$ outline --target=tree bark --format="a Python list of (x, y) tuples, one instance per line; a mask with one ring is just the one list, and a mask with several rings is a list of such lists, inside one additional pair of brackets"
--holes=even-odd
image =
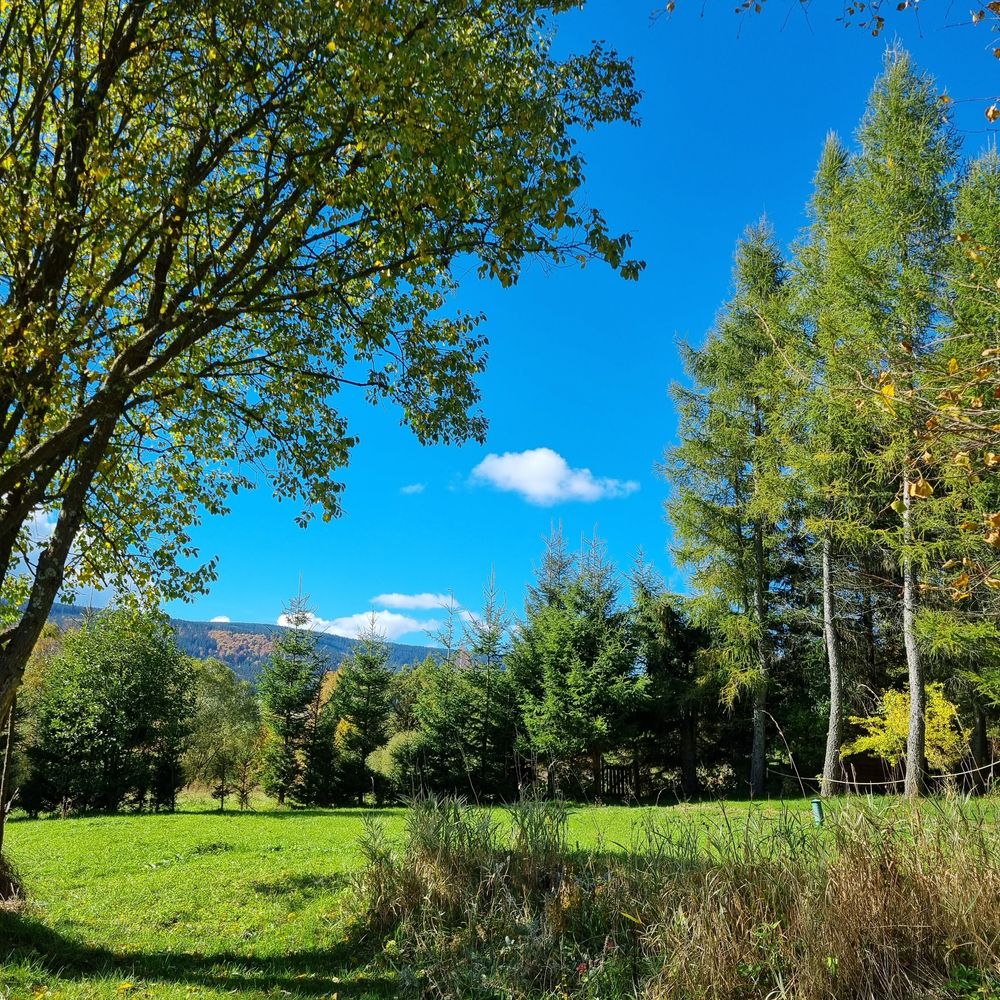
[(14, 727), (16, 708), (16, 696), (12, 703), (7, 716), (7, 728), (2, 769), (0, 773), (0, 857), (2, 857), (8, 802), (9, 788), (12, 769), (12, 758), (14, 739)]
[(830, 689), (830, 702), (827, 737), (821, 792), (823, 797), (827, 797), (837, 791), (839, 782), (844, 775), (840, 754), (842, 740), (843, 688), (840, 663), (839, 638), (836, 629), (836, 596), (834, 588), (832, 561), (832, 542), (828, 530), (824, 535), (822, 546), (823, 631), (828, 665)]
[(762, 524), (755, 522), (753, 532), (755, 567), (754, 600), (759, 634), (757, 645), (759, 675), (753, 690), (753, 740), (752, 744), (750, 788), (752, 798), (763, 797), (766, 784), (766, 714), (769, 673), (769, 662), (767, 632), (767, 616), (764, 543)]
[(913, 537), (912, 514), (912, 502), (909, 472), (904, 472), (902, 480), (903, 501), (904, 507), (902, 518), (904, 556), (902, 569), (903, 575), (902, 626), (908, 673), (910, 707), (904, 787), (905, 794), (912, 798), (919, 796), (924, 791), (925, 751), (925, 722), (926, 694), (922, 662), (915, 635), (915, 622), (918, 600), (917, 574), (915, 564), (909, 549)]

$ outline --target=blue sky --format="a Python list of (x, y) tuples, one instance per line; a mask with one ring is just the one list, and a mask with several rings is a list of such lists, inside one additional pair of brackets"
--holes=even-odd
[(475, 610), (492, 567), (513, 611), (518, 611), (551, 525), (560, 522), (571, 541), (599, 532), (617, 563), (627, 566), (640, 546), (669, 581), (681, 582), (668, 556), (669, 532), (662, 515), (666, 488), (653, 469), (677, 426), (666, 388), (680, 373), (677, 338), (701, 340), (728, 291), (733, 248), (742, 230), (766, 212), (784, 245), (798, 234), (823, 138), (830, 129), (852, 135), (888, 43), (896, 36), (956, 99), (957, 119), (971, 153), (992, 139), (983, 111), (1000, 85), (1000, 66), (989, 51), (998, 41), (982, 29), (946, 26), (967, 17), (951, 4), (928, 3), (921, 19), (895, 14), (883, 39), (834, 22), (841, 4), (813, 3), (810, 24), (796, 0), (772, 0), (764, 16), (736, 17), (731, 2), (680, 0), (673, 16), (650, 20), (657, 0), (593, 0), (586, 9), (560, 18), (559, 47), (578, 50), (600, 37), (635, 58), (638, 85), (643, 91), (642, 128), (606, 127), (581, 137), (581, 149), (589, 164), (587, 200), (604, 211), (613, 229), (630, 231), (647, 268), (639, 283), (626, 283), (601, 267), (553, 269), (530, 265), (517, 287), (508, 290), (467, 277), (455, 305), (486, 313), (491, 363), (480, 384), (490, 429), (486, 446), (420, 447), (392, 410), (372, 410), (360, 397), (343, 400), (359, 442), (346, 475), (345, 517), (334, 523), (295, 527), (292, 506), (277, 504), (266, 489), (237, 498), (230, 517), (208, 521), (196, 534), (206, 556), (219, 555), (219, 579), (208, 596), (167, 609), (181, 618), (274, 622), (301, 581), (319, 617), (341, 632), (375, 607), (392, 639), (427, 643), (423, 628), (441, 616), (433, 595), (453, 592), (461, 606)]

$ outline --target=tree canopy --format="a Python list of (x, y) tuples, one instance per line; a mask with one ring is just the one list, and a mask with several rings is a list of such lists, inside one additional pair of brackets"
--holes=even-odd
[[(27, 596), (27, 610), (0, 639), (0, 715), (4, 714), (69, 563), (71, 580), (155, 588), (166, 598), (201, 590), (213, 579), (214, 563), (200, 558), (190, 531), (203, 515), (223, 513), (234, 493), (266, 478), (276, 495), (298, 501), (301, 521), (340, 513), (341, 470), (355, 441), (344, 410), (343, 389), (358, 388), (370, 402), (391, 402), (421, 442), (483, 437), (475, 379), (487, 357), (477, 317), (447, 311), (457, 263), (506, 284), (516, 281), (524, 258), (602, 260), (633, 278), (642, 265), (627, 257), (629, 238), (611, 234), (600, 213), (577, 204), (585, 168), (574, 137), (602, 122), (633, 121), (637, 97), (630, 63), (599, 43), (586, 53), (558, 59), (550, 47), (553, 18), (577, 3), (515, 0), (379, 0), (150, 3), (146, 0), (13, 0), (0, 11), (0, 176), (5, 192), (0, 215), (0, 578), (9, 603)], [(55, 523), (51, 536), (34, 552), (26, 528), (42, 514)]]

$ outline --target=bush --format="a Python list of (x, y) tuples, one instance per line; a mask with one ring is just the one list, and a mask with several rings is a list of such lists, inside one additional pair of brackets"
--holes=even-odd
[(565, 809), (557, 803), (530, 802), (504, 813), (472, 809), (454, 800), (426, 799), (413, 804), (402, 845), (390, 845), (378, 825), (369, 826), (363, 845), (367, 864), (358, 879), (359, 918), (367, 930), (382, 934), (386, 956), (409, 993), (451, 998), (648, 997), (675, 1000), (752, 1000), (777, 997), (805, 1000), (875, 996), (885, 1000), (955, 996), (994, 996), (1000, 960), (1000, 837), (973, 804), (942, 807), (931, 817), (904, 805), (847, 804), (822, 831), (785, 812), (769, 819), (753, 812), (738, 824), (641, 826), (635, 841), (624, 850), (575, 853), (566, 846)]

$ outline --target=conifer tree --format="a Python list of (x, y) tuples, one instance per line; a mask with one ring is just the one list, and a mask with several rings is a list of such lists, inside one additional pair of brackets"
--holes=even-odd
[[(368, 756), (386, 742), (391, 703), (392, 672), (388, 665), (389, 649), (384, 634), (379, 631), (374, 613), (350, 653), (341, 663), (331, 701), (330, 709), (337, 722), (337, 738), (341, 750), (342, 790), (352, 797), (360, 797), (371, 788), (375, 777), (366, 764)], [(375, 780), (375, 792), (381, 798), (382, 786)]]
[(646, 681), (634, 675), (635, 650), (628, 612), (619, 605), (620, 584), (614, 567), (608, 560), (602, 543), (596, 538), (577, 556), (568, 556), (559, 530), (550, 539), (535, 585), (529, 590), (526, 618), (513, 642), (508, 661), (521, 708), (528, 748), (542, 761), (548, 776), (550, 790), (555, 790), (557, 775), (589, 758), (594, 786), (599, 789), (602, 753), (617, 743), (630, 715), (642, 699)]
[(822, 795), (830, 795), (843, 775), (840, 752), (843, 741), (844, 660), (839, 632), (837, 565), (844, 543), (836, 536), (853, 502), (851, 450), (857, 443), (855, 410), (848, 397), (853, 374), (842, 365), (843, 301), (838, 265), (845, 237), (842, 202), (849, 179), (849, 155), (838, 139), (831, 133), (825, 144), (815, 179), (810, 211), (810, 228), (796, 258), (796, 308), (801, 314), (800, 337), (793, 347), (791, 376), (797, 390), (785, 413), (787, 460), (799, 475), (807, 507), (807, 522), (819, 539), (822, 630), (830, 687), (827, 735), (822, 778)]
[(868, 544), (894, 553), (901, 573), (901, 624), (907, 666), (911, 713), (905, 785), (907, 795), (920, 794), (924, 776), (925, 674), (916, 633), (921, 568), (933, 558), (934, 487), (932, 481), (935, 458), (920, 445), (917, 401), (922, 370), (933, 350), (934, 328), (940, 306), (957, 146), (946, 108), (930, 78), (917, 72), (906, 54), (894, 50), (887, 55), (885, 69), (874, 88), (858, 134), (859, 149), (843, 202), (849, 235), (838, 274), (851, 309), (846, 321), (849, 332), (842, 348), (862, 387), (859, 403), (878, 430), (880, 441), (871, 456), (871, 481), (888, 480), (895, 486), (897, 522), (873, 530)]
[(267, 792), (276, 796), (279, 803), (283, 805), (301, 777), (303, 764), (302, 753), (309, 728), (310, 706), (318, 696), (326, 661), (318, 649), (318, 637), (310, 627), (313, 616), (306, 597), (300, 595), (290, 602), (282, 619), (287, 625), (276, 635), (271, 656), (263, 668), (258, 684), (264, 715), (267, 734), (264, 750), (264, 787)]
[(735, 291), (703, 348), (685, 347), (686, 368), (693, 387), (675, 385), (672, 390), (680, 413), (679, 444), (667, 452), (664, 471), (673, 491), (667, 508), (674, 532), (674, 553), (681, 563), (693, 567), (692, 582), (698, 595), (692, 604), (696, 622), (710, 628), (716, 637), (716, 654), (728, 677), (729, 696), (748, 688), (752, 697), (751, 795), (762, 796), (765, 787), (767, 694), (775, 653), (774, 619), (775, 589), (778, 583), (782, 526), (789, 510), (781, 466), (782, 449), (777, 415), (785, 401), (786, 366), (780, 349), (786, 317), (785, 268), (769, 229), (763, 224), (749, 230), (737, 247), (734, 277)]

